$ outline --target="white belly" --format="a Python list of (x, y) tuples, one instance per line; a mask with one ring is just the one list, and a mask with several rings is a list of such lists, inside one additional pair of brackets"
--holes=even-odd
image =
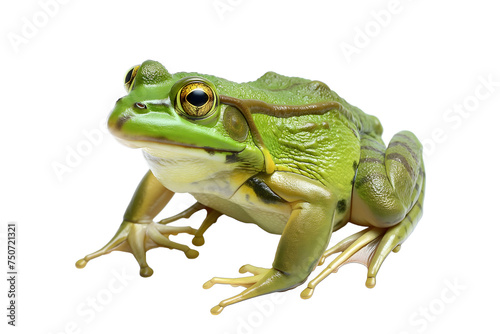
[(181, 193), (201, 192), (206, 193), (216, 194), (223, 197), (229, 197), (236, 191), (238, 184), (231, 184), (231, 180), (230, 176), (234, 171), (234, 166), (226, 164), (223, 156), (210, 155), (209, 153), (201, 149), (172, 146), (165, 147), (160, 145), (160, 149), (156, 149), (148, 147), (143, 149), (144, 155), (149, 165), (152, 172), (159, 181), (161, 183), (171, 191)]

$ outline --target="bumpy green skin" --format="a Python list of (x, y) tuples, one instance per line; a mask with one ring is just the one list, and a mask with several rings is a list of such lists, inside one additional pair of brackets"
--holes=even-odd
[[(197, 252), (167, 239), (169, 235), (181, 232), (195, 234), (196, 245), (203, 244), (203, 233), (222, 213), (244, 222), (257, 224), (266, 231), (282, 235), (271, 269), (243, 266), (241, 272), (249, 271), (256, 276), (234, 279), (212, 278), (204, 287), (219, 283), (245, 286), (246, 290), (213, 308), (211, 313), (218, 314), (226, 305), (267, 293), (290, 289), (304, 282), (311, 272), (329, 253), (325, 253), (332, 232), (350, 222), (368, 227), (372, 240), (378, 243), (366, 264), (369, 268), (367, 286), (372, 287), (379, 268), (386, 256), (408, 237), (420, 218), (422, 211), (425, 177), (421, 144), (411, 132), (403, 131), (395, 135), (387, 149), (381, 140), (382, 128), (378, 119), (349, 104), (321, 82), (282, 76), (270, 71), (256, 81), (240, 84), (213, 76), (196, 73), (177, 73), (172, 75), (159, 63), (147, 60), (138, 69), (129, 94), (119, 100), (109, 118), (109, 127), (112, 133), (125, 144), (143, 149), (151, 169), (140, 184), (127, 210), (121, 227), (113, 239), (102, 249), (77, 262), (77, 267), (83, 267), (91, 259), (114, 250), (132, 251), (141, 267), (141, 275), (148, 276), (152, 274), (144, 255), (148, 249), (161, 246), (184, 251), (189, 258), (197, 257)], [(178, 92), (175, 83), (186, 77), (204, 78), (219, 98), (219, 104), (214, 112), (200, 118), (188, 116), (175, 105)], [(151, 221), (168, 202), (175, 192), (189, 192), (199, 201), (194, 207), (172, 218), (156, 223)], [(185, 228), (178, 230), (165, 224), (189, 215), (203, 208), (209, 212), (200, 230)], [(335, 247), (347, 254), (365, 246), (368, 240), (352, 238)], [(310, 293), (317, 283), (309, 284)]]

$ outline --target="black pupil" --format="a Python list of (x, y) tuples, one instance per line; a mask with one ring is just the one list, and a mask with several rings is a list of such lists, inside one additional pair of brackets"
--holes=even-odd
[(130, 81), (132, 76), (133, 70), (132, 68), (127, 74), (125, 79), (125, 83), (131, 82)]
[(202, 90), (196, 89), (198, 90), (194, 90), (191, 92), (186, 96), (186, 100), (191, 104), (197, 107), (200, 107), (204, 105), (208, 102), (209, 98), (208, 94), (206, 93)]

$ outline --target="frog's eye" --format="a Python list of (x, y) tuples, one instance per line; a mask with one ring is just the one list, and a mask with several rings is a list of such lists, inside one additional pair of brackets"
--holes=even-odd
[(218, 105), (218, 96), (212, 84), (203, 78), (195, 77), (188, 77), (177, 82), (172, 88), (170, 95), (171, 101), (173, 101), (175, 109), (180, 113), (190, 118), (205, 118), (213, 114)]
[(134, 81), (138, 70), (140, 66), (141, 65), (137, 65), (137, 66), (132, 67), (127, 73), (125, 77), (124, 84), (126, 91), (129, 92), (132, 90)]

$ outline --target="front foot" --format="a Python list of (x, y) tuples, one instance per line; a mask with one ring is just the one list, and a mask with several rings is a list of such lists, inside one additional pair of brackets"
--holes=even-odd
[(297, 284), (293, 278), (293, 275), (286, 275), (282, 272), (273, 268), (268, 269), (249, 265), (244, 265), (239, 270), (240, 273), (244, 273), (248, 272), (253, 274), (254, 276), (235, 278), (227, 278), (215, 277), (203, 284), (203, 289), (208, 289), (217, 284), (228, 284), (235, 287), (241, 286), (246, 288), (243, 292), (233, 297), (224, 300), (210, 310), (213, 315), (220, 314), (225, 307), (232, 304), (251, 298), (272, 292), (283, 291), (292, 288)]
[(76, 262), (76, 268), (84, 268), (89, 261), (102, 255), (108, 254), (113, 251), (123, 251), (132, 253), (136, 259), (140, 266), (140, 275), (143, 277), (148, 277), (152, 275), (153, 271), (146, 262), (146, 252), (152, 248), (161, 247), (183, 251), (187, 258), (193, 259), (199, 255), (198, 251), (191, 249), (187, 246), (174, 242), (169, 239), (169, 235), (176, 235), (180, 233), (187, 233), (195, 236), (196, 230), (190, 227), (181, 227), (167, 226), (153, 222), (147, 223), (136, 223), (124, 221), (113, 238), (101, 249), (84, 257)]

